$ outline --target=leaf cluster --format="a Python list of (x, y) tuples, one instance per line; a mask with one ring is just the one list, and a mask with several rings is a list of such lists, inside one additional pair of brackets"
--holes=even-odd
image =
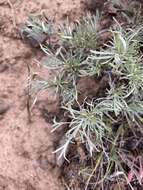
[[(50, 50), (48, 47), (41, 45), (41, 49), (46, 53), (47, 57), (42, 64), (46, 67), (57, 71), (57, 75), (54, 80), (41, 82), (45, 85), (41, 88), (48, 88), (55, 87), (56, 91), (61, 97), (61, 106), (68, 114), (70, 122), (64, 122), (68, 127), (64, 144), (58, 148), (55, 152), (60, 152), (60, 158), (63, 157), (67, 160), (67, 155), (68, 149), (71, 143), (78, 142), (83, 143), (92, 158), (96, 155), (95, 163), (95, 167), (89, 178), (87, 178), (87, 187), (90, 182), (91, 176), (98, 172), (98, 179), (96, 179), (96, 185), (97, 185), (109, 182), (115, 177), (122, 175), (124, 179), (127, 179), (125, 169), (122, 167), (126, 164), (123, 156), (127, 149), (123, 145), (126, 140), (124, 140), (130, 130), (134, 135), (138, 130), (142, 135), (143, 131), (142, 128), (143, 122), (142, 118), (143, 114), (143, 67), (142, 52), (140, 51), (142, 35), (142, 28), (133, 29), (131, 28), (125, 29), (115, 20), (117, 27), (111, 30), (112, 38), (104, 47), (98, 46), (97, 40), (99, 33), (97, 29), (98, 28), (95, 16), (88, 15), (87, 17), (82, 19), (81, 22), (77, 23), (74, 29), (71, 29), (69, 22), (66, 26), (60, 27), (60, 31), (58, 34), (61, 42), (60, 46), (55, 50)], [(85, 100), (81, 106), (78, 102), (78, 92), (77, 87), (79, 79), (85, 76), (88, 77), (92, 76), (97, 79), (106, 73), (108, 76), (108, 88), (104, 89), (101, 97), (97, 97), (89, 102)], [(57, 122), (55, 118), (53, 126), (55, 130), (63, 125), (63, 122)], [(78, 108), (74, 106), (76, 101)]]

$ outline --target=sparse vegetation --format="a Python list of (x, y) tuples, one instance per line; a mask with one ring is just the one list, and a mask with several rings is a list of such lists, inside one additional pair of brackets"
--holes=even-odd
[[(106, 44), (100, 44), (101, 34), (104, 31), (99, 31), (99, 18), (90, 14), (75, 24), (74, 28), (71, 28), (69, 23), (62, 25), (57, 33), (59, 40), (58, 47), (54, 49), (41, 44), (41, 49), (47, 54), (47, 58), (44, 64), (48, 69), (56, 70), (57, 74), (54, 80), (44, 81), (40, 81), (44, 89), (54, 87), (56, 92), (60, 97), (61, 108), (67, 113), (64, 116), (68, 118), (68, 122), (58, 121), (54, 117), (53, 131), (65, 125), (67, 126), (64, 144), (57, 148), (55, 152), (60, 152), (59, 160), (63, 157), (70, 162), (75, 162), (76, 157), (79, 157), (78, 168), (79, 184), (85, 186), (80, 189), (124, 189), (138, 187), (142, 186), (143, 176), (143, 162), (142, 158), (143, 154), (142, 146), (143, 130), (143, 75), (142, 40), (143, 27), (135, 24), (131, 27), (129, 24), (127, 28), (122, 26), (118, 20), (114, 19), (115, 26), (109, 29), (111, 37)], [(107, 82), (107, 87), (103, 89), (101, 87), (94, 98), (87, 97), (79, 104), (79, 96), (78, 85), (81, 78), (90, 77), (94, 80), (100, 81), (106, 74)], [(75, 148), (82, 145), (82, 150), (86, 156), (81, 162), (81, 156), (76, 149), (71, 158), (70, 147)], [(132, 147), (130, 142), (134, 139), (135, 144)], [(77, 187), (71, 184), (71, 189), (75, 190)], [(42, 25), (43, 32), (45, 32), (44, 22)], [(129, 18), (129, 14), (127, 14), (128, 20)], [(119, 8), (123, 5), (118, 5)], [(121, 10), (125, 13), (126, 11)]]

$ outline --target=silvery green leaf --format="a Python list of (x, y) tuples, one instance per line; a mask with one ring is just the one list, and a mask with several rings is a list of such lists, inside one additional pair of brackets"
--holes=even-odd
[(127, 46), (126, 42), (121, 33), (122, 32), (116, 32), (118, 31), (114, 32), (114, 37), (115, 47), (116, 47), (119, 54), (122, 53), (126, 53), (127, 47)]
[(52, 55), (48, 55), (44, 57), (41, 61), (41, 63), (45, 66), (51, 68), (49, 67), (53, 68), (51, 67), (55, 68), (56, 66), (56, 68), (62, 65), (63, 64), (61, 60), (59, 60), (56, 56)]

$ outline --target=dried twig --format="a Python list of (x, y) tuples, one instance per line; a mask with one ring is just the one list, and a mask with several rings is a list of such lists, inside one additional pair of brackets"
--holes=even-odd
[(12, 17), (14, 28), (17, 28), (16, 20), (14, 7), (11, 1), (12, 0), (7, 0), (7, 2), (10, 8), (11, 8), (12, 14), (13, 16)]

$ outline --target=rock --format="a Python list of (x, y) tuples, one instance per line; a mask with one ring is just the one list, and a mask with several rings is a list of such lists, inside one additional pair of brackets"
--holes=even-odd
[(44, 43), (47, 39), (48, 38), (47, 34), (40, 32), (42, 33), (38, 32), (40, 33), (36, 33), (30, 34), (24, 31), (23, 33), (24, 39), (25, 39), (34, 47), (39, 47), (40, 45), (40, 44)]
[(5, 114), (8, 110), (9, 109), (9, 105), (3, 101), (0, 101), (0, 115), (1, 115)]

